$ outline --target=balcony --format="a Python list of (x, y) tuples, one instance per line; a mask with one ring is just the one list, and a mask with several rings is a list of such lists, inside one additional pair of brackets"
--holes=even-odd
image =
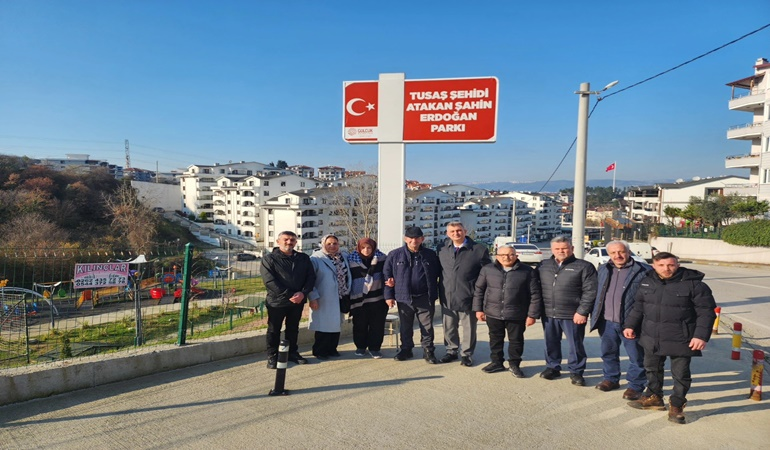
[(751, 124), (737, 125), (729, 128), (727, 132), (727, 139), (733, 139), (748, 140), (757, 139), (761, 138), (763, 123), (749, 123)]
[(725, 168), (748, 168), (759, 167), (760, 161), (760, 154), (749, 154), (747, 155), (735, 155), (726, 157), (725, 162)]
[(742, 96), (737, 96), (731, 99), (728, 106), (730, 110), (752, 112), (759, 108), (763, 107), (765, 100), (766, 94), (756, 89), (756, 88)]

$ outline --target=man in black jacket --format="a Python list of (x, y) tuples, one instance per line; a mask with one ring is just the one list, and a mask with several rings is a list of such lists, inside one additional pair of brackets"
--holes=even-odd
[[(447, 226), (447, 241), (438, 247), (437, 253), (441, 267), (441, 275), (439, 285), (439, 298), (441, 303), (446, 353), (441, 359), (441, 363), (448, 363), (458, 359), (458, 353), (461, 349), (461, 365), (468, 367), (473, 366), (472, 357), (476, 344), (477, 318), (472, 309), (475, 283), (483, 266), (491, 262), (488, 249), (467, 237), (465, 228), (461, 222), (449, 222)], [(460, 337), (459, 327), (462, 327), (462, 343)]]
[(507, 330), (509, 341), (509, 370), (517, 379), (525, 376), (520, 367), (524, 346), (524, 330), (535, 323), (540, 309), (541, 289), (537, 271), (517, 260), (516, 249), (508, 244), (498, 248), (495, 263), (483, 267), (476, 282), (473, 303), (473, 309), (478, 319), (487, 323), (489, 331), (490, 363), (481, 370), (486, 373), (504, 372), (504, 338)]
[(592, 309), (597, 290), (597, 274), (592, 264), (574, 256), (570, 239), (564, 236), (557, 236), (551, 240), (551, 249), (553, 256), (549, 259), (542, 261), (538, 268), (541, 282), (543, 301), (541, 316), (544, 332), (546, 369), (539, 375), (543, 378), (551, 380), (560, 376), (562, 355), (561, 346), (562, 334), (566, 335), (570, 350), (568, 358), (568, 366), (572, 385), (585, 386), (583, 375), (587, 361), (587, 357), (583, 343), (588, 315)]
[(659, 252), (653, 258), (653, 270), (642, 280), (635, 298), (634, 306), (624, 323), (624, 337), (634, 339), (641, 328), (639, 341), (645, 352), (644, 361), (648, 385), (644, 396), (628, 405), (638, 409), (664, 410), (663, 394), (664, 364), (667, 356), (671, 358), (670, 368), (674, 384), (673, 393), (670, 397), (668, 420), (681, 424), (686, 423), (683, 411), (686, 401), (686, 395), (692, 383), (690, 364), (692, 356), (699, 356), (710, 338), (715, 315), (716, 304), (710, 289), (703, 281), (704, 274), (698, 271), (680, 267), (677, 256), (667, 252)]
[(266, 368), (277, 369), (277, 356), (281, 329), (285, 320), (285, 336), (289, 343), (289, 360), (298, 364), (306, 364), (307, 360), (298, 353), (298, 343), (299, 325), (307, 296), (314, 287), (315, 275), (309, 256), (293, 250), (297, 243), (297, 235), (290, 231), (284, 231), (279, 234), (276, 242), (278, 246), (270, 253), (264, 256), (260, 269), (261, 276), (267, 290), (266, 303), (268, 315), (268, 327), (266, 335), (268, 360)]

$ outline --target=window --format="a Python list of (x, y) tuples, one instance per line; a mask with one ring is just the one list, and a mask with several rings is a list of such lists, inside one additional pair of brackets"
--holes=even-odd
[(286, 204), (289, 204), (290, 203), (290, 199), (288, 198), (286, 198), (285, 201)]
[(263, 181), (263, 186), (269, 186), (269, 182), (270, 181), (267, 180)]
[(281, 187), (285, 187), (286, 186), (286, 182), (284, 181), (283, 180), (280, 184)]
[(264, 192), (263, 190), (263, 196), (267, 196), (265, 197), (269, 196), (269, 191), (265, 190)]
[(770, 182), (770, 169), (764, 169), (762, 178), (761, 183), (765, 184), (769, 184)]
[(305, 187), (305, 182), (300, 182), (300, 187)]

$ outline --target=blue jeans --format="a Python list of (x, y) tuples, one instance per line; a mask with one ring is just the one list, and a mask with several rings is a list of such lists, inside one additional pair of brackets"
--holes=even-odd
[(644, 350), (639, 344), (638, 339), (628, 339), (623, 336), (623, 326), (619, 323), (600, 319), (598, 326), (598, 330), (601, 337), (601, 347), (603, 366), (603, 375), (604, 379), (615, 383), (619, 383), (621, 373), (620, 366), (620, 346), (622, 342), (629, 359), (629, 365), (626, 376), (628, 387), (638, 392), (643, 392), (646, 385), (646, 378), (644, 366)]
[(568, 369), (571, 374), (575, 374), (582, 375), (586, 367), (587, 357), (583, 343), (584, 339), (586, 324), (578, 325), (574, 323), (572, 319), (559, 319), (543, 317), (542, 322), (544, 330), (545, 352), (546, 367), (561, 371), (561, 361), (562, 357), (561, 344), (562, 334), (566, 335), (569, 346)]

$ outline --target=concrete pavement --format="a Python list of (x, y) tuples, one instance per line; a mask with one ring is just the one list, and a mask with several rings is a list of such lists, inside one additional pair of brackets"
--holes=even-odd
[[(650, 448), (766, 448), (770, 437), (770, 398), (760, 402), (748, 400), (750, 355), (744, 350), (741, 361), (730, 360), (731, 336), (720, 333), (711, 340), (702, 358), (693, 358), (694, 383), (686, 410), (688, 425), (669, 424), (665, 412), (638, 411), (627, 406), (619, 391), (604, 393), (592, 388), (602, 377), (597, 333), (586, 336), (588, 354), (587, 387), (571, 386), (568, 375), (552, 382), (537, 377), (543, 367), (543, 331), (539, 323), (527, 330), (523, 368), (529, 378), (517, 380), (508, 373), (484, 374), (479, 369), (489, 361), (486, 326), (481, 323), (474, 368), (465, 368), (456, 363), (431, 366), (418, 357), (405, 363), (392, 360), (396, 349), (385, 347), (386, 360), (355, 357), (350, 339), (343, 342), (343, 358), (322, 363), (312, 357), (310, 365), (289, 367), (286, 385), (292, 395), (272, 398), (266, 394), (273, 387), (275, 371), (266, 369), (263, 352), (148, 376), (50, 397), (0, 407), (0, 448), (189, 448), (611, 448), (626, 446)], [(437, 326), (437, 343), (441, 343), (441, 326)], [(443, 355), (443, 346), (438, 347), (437, 356)], [(308, 354), (307, 344), (300, 349)], [(667, 377), (667, 392), (672, 383)]]

